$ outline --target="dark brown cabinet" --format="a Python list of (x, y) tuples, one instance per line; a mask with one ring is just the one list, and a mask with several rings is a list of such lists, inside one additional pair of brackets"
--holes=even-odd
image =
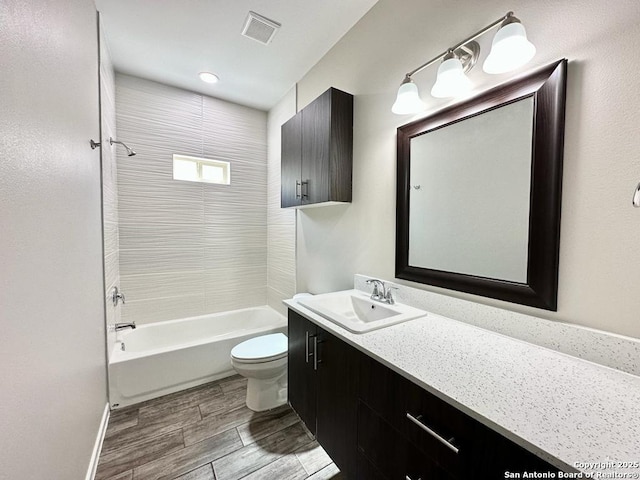
[(355, 471), (356, 399), (356, 392), (353, 380), (357, 374), (356, 367), (356, 350), (298, 314), (290, 310), (288, 315), (289, 327), (289, 359), (288, 363), (289, 387), (289, 402), (310, 431), (315, 434), (318, 441), (340, 469), (347, 474)]
[(367, 480), (417, 480), (494, 479), (505, 478), (505, 472), (555, 472), (557, 477), (557, 469), (434, 395), (296, 313), (289, 310), (289, 402), (335, 463), (350, 479)]
[(303, 317), (290, 310), (288, 316), (288, 401), (312, 434), (316, 435), (316, 399), (317, 383), (315, 373), (317, 366), (317, 361), (314, 357), (314, 348), (317, 344), (316, 326)]
[(337, 89), (330, 88), (293, 117), (282, 126), (281, 163), (281, 207), (302, 207), (329, 202), (350, 202), (352, 197), (353, 105), (353, 96)]

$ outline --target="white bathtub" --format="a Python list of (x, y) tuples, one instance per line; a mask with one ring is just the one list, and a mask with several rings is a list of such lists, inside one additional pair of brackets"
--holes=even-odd
[(111, 408), (119, 408), (235, 374), (230, 362), (230, 350), (242, 341), (260, 335), (287, 331), (287, 319), (268, 306), (243, 309), (177, 320), (141, 325), (136, 329), (119, 332), (120, 342), (116, 342), (109, 364), (109, 393)]

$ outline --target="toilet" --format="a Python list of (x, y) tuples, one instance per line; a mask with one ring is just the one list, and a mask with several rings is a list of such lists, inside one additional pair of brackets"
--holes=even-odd
[(275, 333), (252, 338), (237, 345), (231, 351), (231, 363), (238, 374), (248, 379), (246, 403), (247, 407), (254, 411), (265, 411), (282, 405), (287, 402), (287, 369), (288, 337), (282, 333)]

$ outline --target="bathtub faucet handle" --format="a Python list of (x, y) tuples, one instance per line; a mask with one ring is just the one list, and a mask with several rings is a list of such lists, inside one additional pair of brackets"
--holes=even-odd
[(115, 308), (118, 305), (119, 301), (122, 301), (122, 304), (125, 304), (125, 297), (123, 293), (119, 291), (118, 287), (114, 286), (113, 288), (111, 297)]

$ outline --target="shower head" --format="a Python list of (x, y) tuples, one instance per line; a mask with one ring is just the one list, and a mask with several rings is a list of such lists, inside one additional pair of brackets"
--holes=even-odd
[(126, 149), (127, 153), (128, 156), (132, 156), (136, 155), (136, 152), (124, 143), (120, 141), (114, 140), (111, 136), (109, 140), (109, 141), (112, 146), (115, 142), (115, 144), (119, 144), (123, 146)]

